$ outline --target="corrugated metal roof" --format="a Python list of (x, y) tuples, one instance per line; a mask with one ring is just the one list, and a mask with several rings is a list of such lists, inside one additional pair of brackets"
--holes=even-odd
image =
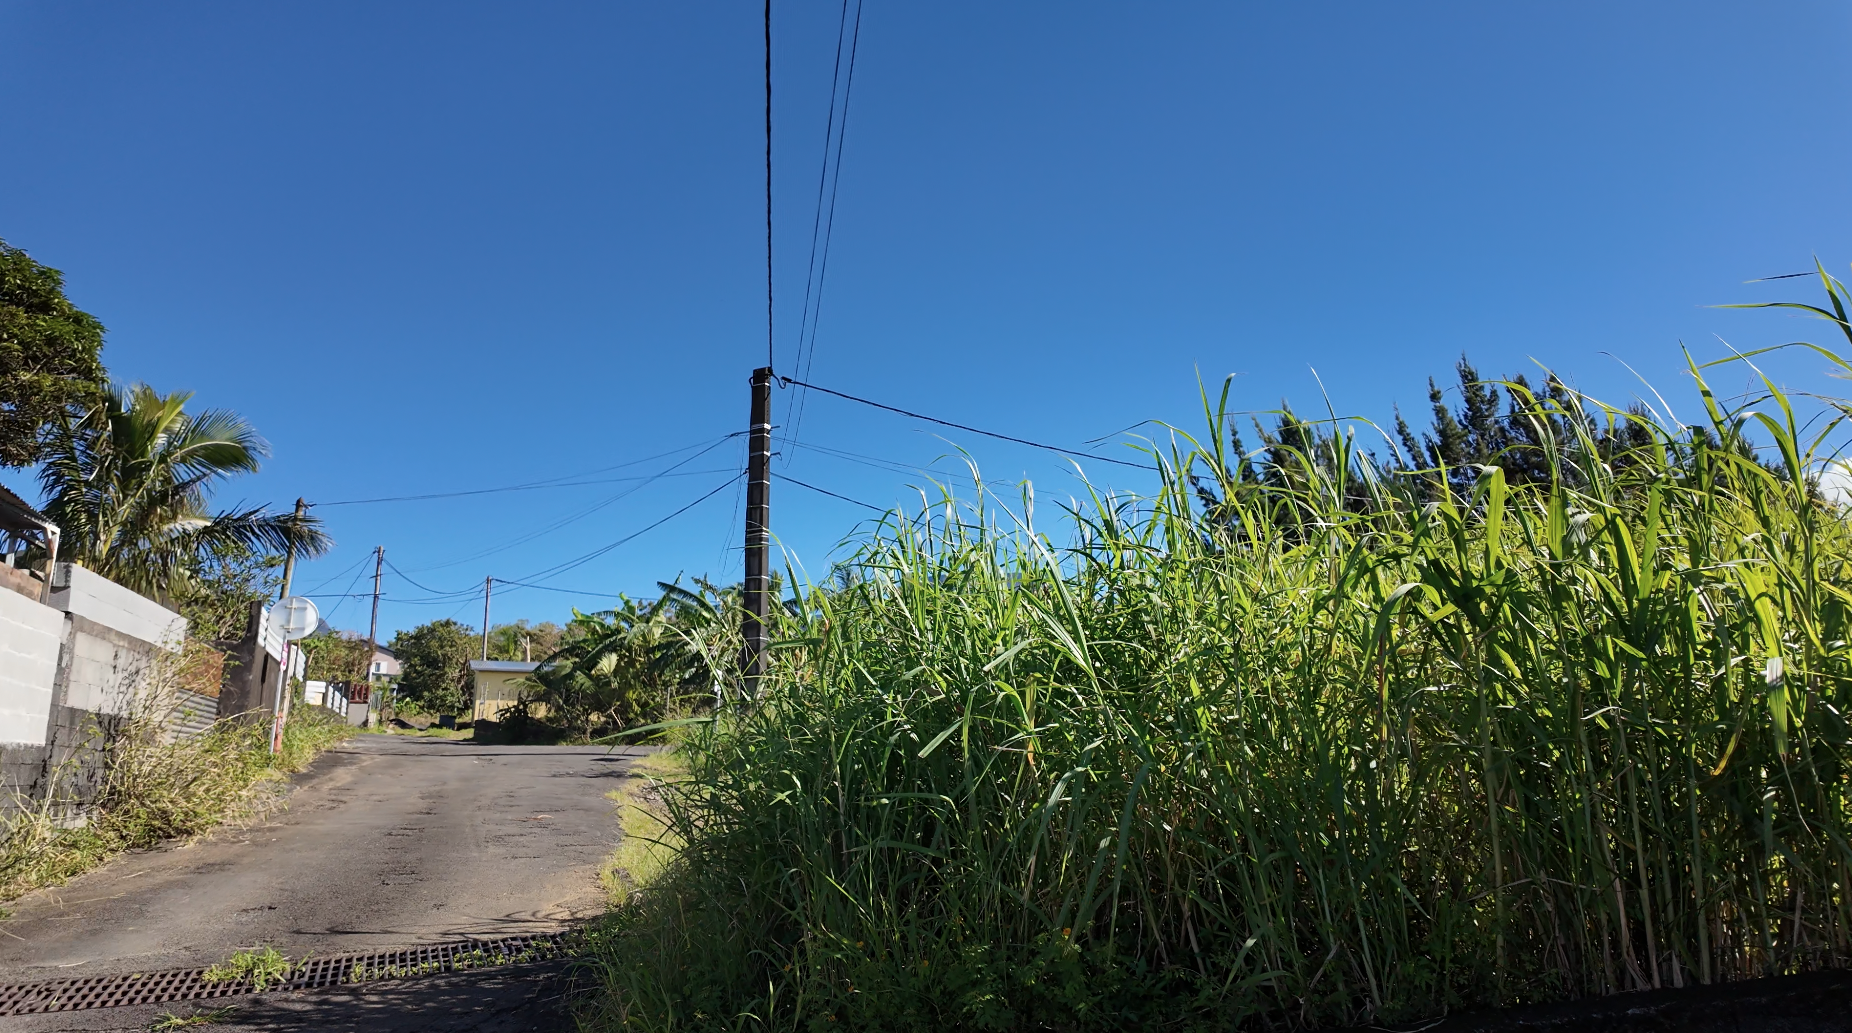
[(468, 663), (471, 670), (492, 673), (531, 673), (540, 666), (540, 662), (531, 662), (483, 660), (473, 660)]
[(52, 521), (5, 487), (0, 484), (0, 529), (16, 532), (34, 532), (55, 526)]

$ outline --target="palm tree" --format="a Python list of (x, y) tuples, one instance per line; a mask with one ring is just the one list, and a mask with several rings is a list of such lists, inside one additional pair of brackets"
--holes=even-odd
[(150, 597), (166, 601), (186, 598), (202, 566), (250, 554), (277, 554), (293, 548), (301, 558), (322, 554), (333, 544), (314, 517), (272, 513), (263, 506), (208, 515), (209, 489), (222, 478), (256, 471), (269, 448), (247, 421), (227, 410), (185, 413), (190, 391), (161, 395), (143, 383), (126, 388), (114, 386), (99, 405), (67, 414), (53, 427), (38, 478), (46, 500), (43, 510), (60, 528), (60, 559), (68, 559)]

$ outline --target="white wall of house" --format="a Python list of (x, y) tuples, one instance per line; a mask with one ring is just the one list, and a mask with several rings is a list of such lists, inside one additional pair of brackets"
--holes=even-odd
[(64, 622), (64, 613), (11, 591), (0, 591), (0, 742), (40, 745), (45, 742)]
[(168, 649), (178, 649), (184, 637), (187, 622), (176, 613), (83, 567), (61, 562), (54, 576), (50, 604), (53, 608), (87, 618), (130, 637)]

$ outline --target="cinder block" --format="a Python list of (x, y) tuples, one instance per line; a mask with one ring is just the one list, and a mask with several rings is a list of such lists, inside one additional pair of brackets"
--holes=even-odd
[(0, 592), (0, 743), (43, 744), (46, 740), (48, 712), (51, 706), (65, 618), (62, 612), (12, 592)]

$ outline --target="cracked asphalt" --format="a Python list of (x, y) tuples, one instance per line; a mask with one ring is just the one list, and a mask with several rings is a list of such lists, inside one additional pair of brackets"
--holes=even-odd
[[(194, 844), (132, 854), (66, 885), (22, 897), (0, 929), (0, 983), (192, 967), (215, 963), (241, 948), (269, 943), (293, 957), (373, 950), (463, 937), (553, 931), (601, 912), (605, 903), (596, 873), (619, 836), (613, 803), (605, 797), (641, 751), (595, 747), (486, 746), (464, 741), (363, 734), (323, 755), (296, 780), (284, 809), (259, 826), (223, 830)], [(210, 1028), (220, 1030), (533, 1030), (569, 1028), (557, 1002), (559, 981), (543, 971), (499, 970), (365, 987), (227, 999), (238, 1009)], [(189, 1014), (190, 1006), (143, 1007), (0, 1019), (0, 1030), (143, 1030), (162, 1013)]]

